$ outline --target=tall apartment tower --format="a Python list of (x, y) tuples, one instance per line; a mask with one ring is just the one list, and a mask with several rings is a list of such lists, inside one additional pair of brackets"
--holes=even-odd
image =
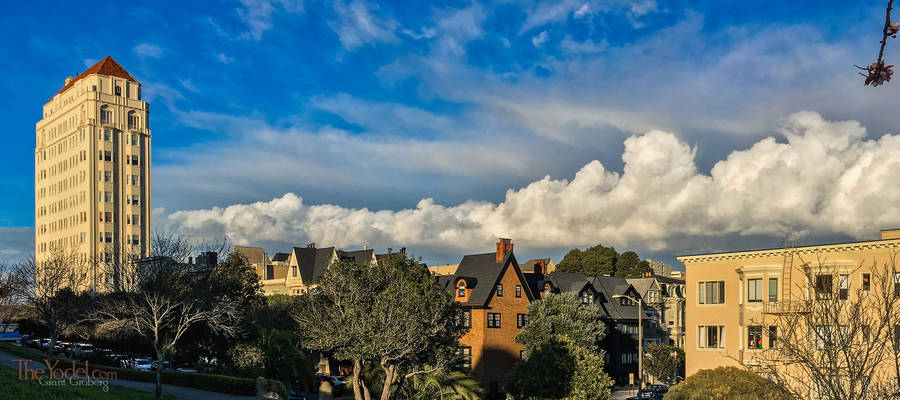
[(111, 57), (108, 56), (76, 77), (66, 77), (64, 87), (43, 105), (43, 117), (36, 125), (35, 172), (35, 257), (39, 261), (47, 258), (54, 249), (76, 249), (88, 261), (87, 284), (92, 289), (102, 291), (110, 287), (110, 276), (106, 265), (148, 255), (151, 230), (151, 137), (148, 125), (149, 107), (147, 102), (141, 100), (141, 84)]

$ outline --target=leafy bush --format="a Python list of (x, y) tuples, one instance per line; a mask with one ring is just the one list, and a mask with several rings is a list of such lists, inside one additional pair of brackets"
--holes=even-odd
[(735, 367), (720, 367), (715, 369), (700, 370), (682, 383), (672, 387), (666, 395), (664, 400), (729, 400), (733, 399), (750, 400), (788, 400), (793, 399), (785, 390), (772, 381), (750, 371)]

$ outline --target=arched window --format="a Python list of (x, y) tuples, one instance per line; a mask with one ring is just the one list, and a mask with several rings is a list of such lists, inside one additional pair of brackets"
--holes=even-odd
[(457, 292), (458, 297), (465, 297), (465, 293), (466, 287), (465, 281), (460, 281), (458, 288), (458, 294)]

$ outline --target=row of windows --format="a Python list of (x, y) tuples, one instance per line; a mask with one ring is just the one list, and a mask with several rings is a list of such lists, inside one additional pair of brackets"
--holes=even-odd
[[(819, 274), (814, 277), (813, 284), (817, 299), (832, 299), (836, 293), (839, 300), (846, 300), (849, 294), (850, 286), (850, 274), (837, 274), (837, 292), (834, 291), (834, 274)], [(763, 278), (747, 279), (747, 301), (751, 303), (764, 301), (773, 302), (778, 301), (779, 295), (778, 278), (768, 278), (765, 283)], [(698, 282), (698, 304), (724, 304), (725, 290), (724, 281)], [(869, 291), (871, 286), (871, 273), (860, 273), (860, 290)], [(896, 273), (894, 277), (895, 296), (900, 297), (900, 273)], [(764, 298), (763, 287), (767, 287), (767, 296)]]
[(56, 247), (62, 248), (66, 247), (67, 241), (69, 246), (75, 246), (79, 244), (84, 243), (86, 239), (86, 235), (85, 231), (80, 233), (73, 234), (66, 237), (40, 243), (38, 246), (39, 251), (44, 252), (51, 250)]
[[(487, 313), (487, 328), (501, 328), (502, 324), (501, 313)], [(527, 314), (516, 313), (517, 321), (517, 328), (521, 329), (527, 325)], [(471, 327), (471, 310), (466, 310), (464, 314), (464, 318), (463, 322), (467, 327)]]
[(51, 222), (46, 224), (40, 224), (37, 229), (39, 234), (44, 234), (48, 232), (55, 232), (59, 230), (64, 230), (78, 225), (82, 223), (86, 222), (86, 212), (80, 212), (80, 213), (71, 215)]
[(638, 353), (625, 353), (621, 354), (621, 363), (624, 364), (632, 364), (637, 362), (638, 360)]
[[(117, 217), (118, 216), (110, 212), (101, 211), (99, 214), (99, 221), (109, 223), (118, 223)], [(140, 217), (137, 213), (133, 215), (126, 215), (126, 224), (131, 225), (140, 226)]]
[[(112, 142), (117, 132), (116, 130), (104, 129), (100, 132), (98, 132), (98, 140), (103, 141)], [(139, 134), (129, 134), (125, 136), (125, 144), (135, 146), (139, 145)], [(132, 128), (134, 127), (128, 126)]]
[[(113, 203), (113, 193), (108, 191), (98, 191), (98, 198), (101, 203)], [(126, 204), (131, 205), (137, 206), (140, 204), (139, 195), (124, 195), (126, 200)]]

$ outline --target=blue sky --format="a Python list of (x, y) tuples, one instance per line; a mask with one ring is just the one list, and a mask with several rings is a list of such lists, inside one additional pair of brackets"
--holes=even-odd
[[(151, 104), (155, 228), (187, 230), (198, 237), (224, 235), (237, 242), (264, 245), (270, 252), (306, 241), (343, 246), (408, 247), (433, 263), (456, 262), (462, 253), (491, 250), (495, 236), (511, 236), (525, 256), (551, 256), (558, 260), (567, 248), (601, 242), (670, 261), (678, 254), (734, 248), (774, 246), (786, 230), (801, 231), (808, 242), (869, 238), (900, 220), (893, 212), (863, 212), (892, 204), (896, 191), (881, 190), (865, 198), (861, 190), (835, 186), (878, 155), (886, 171), (873, 171), (867, 192), (886, 184), (899, 156), (894, 152), (870, 153), (889, 143), (896, 126), (894, 86), (864, 88), (852, 65), (871, 62), (877, 50), (884, 5), (834, 2), (636, 1), (409, 2), (245, 0), (232, 2), (151, 2), (136, 6), (86, 1), (73, 8), (41, 1), (6, 5), (0, 48), (8, 57), (0, 83), (0, 105), (9, 129), (1, 163), (0, 257), (21, 258), (33, 245), (33, 130), (43, 103), (61, 87), (66, 76), (75, 75), (106, 55), (111, 55), (144, 85), (144, 96)], [(734, 208), (716, 202), (744, 189), (799, 187), (798, 204), (754, 201), (739, 213), (692, 215), (691, 209)], [(671, 209), (692, 181), (713, 181), (724, 194), (713, 199), (690, 198), (682, 208)], [(656, 184), (643, 161), (656, 153), (664, 165), (681, 165), (691, 171)], [(737, 167), (742, 156), (771, 161), (747, 177), (714, 175)], [(786, 149), (800, 155), (826, 148), (823, 164), (804, 165), (783, 158)], [(839, 204), (857, 210), (852, 219), (822, 223)], [(584, 190), (572, 195), (576, 174), (598, 176)], [(825, 165), (831, 172), (810, 180), (808, 169)], [(826, 145), (850, 140), (849, 148)]]

